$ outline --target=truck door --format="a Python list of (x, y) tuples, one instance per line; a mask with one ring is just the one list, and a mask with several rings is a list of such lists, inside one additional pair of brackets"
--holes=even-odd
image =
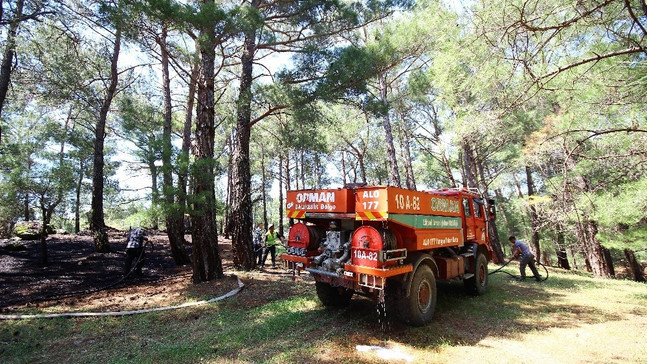
[(472, 201), (474, 228), (477, 242), (480, 244), (485, 244), (486, 242), (487, 229), (485, 216), (484, 211), (484, 204), (482, 199), (477, 198), (473, 198)]
[(471, 198), (467, 197), (462, 197), (462, 205), (464, 217), (464, 221), (465, 237), (466, 241), (474, 241), (476, 238), (475, 234), (474, 221), (473, 215), (471, 209)]

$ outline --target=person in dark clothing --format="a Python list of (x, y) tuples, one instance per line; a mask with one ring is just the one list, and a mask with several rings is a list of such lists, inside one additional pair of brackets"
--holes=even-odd
[(276, 250), (276, 245), (283, 242), (284, 237), (274, 230), (274, 225), (270, 224), (268, 228), (269, 231), (265, 234), (265, 249), (261, 264), (261, 268), (263, 268), (269, 252), (270, 254), (271, 252), (272, 268), (276, 268), (275, 262)]
[(525, 273), (526, 266), (529, 266), (534, 276), (536, 281), (541, 281), (541, 277), (536, 268), (534, 256), (531, 252), (527, 244), (523, 241), (517, 240), (515, 236), (510, 236), (509, 240), (512, 245), (512, 253), (514, 258), (521, 255), (520, 268), (520, 275), (519, 280), (525, 280), (526, 276), (526, 271)]
[(130, 273), (134, 261), (135, 263), (134, 272), (138, 275), (142, 275), (142, 269), (144, 258), (144, 243), (147, 239), (144, 230), (139, 227), (130, 230), (127, 241), (126, 250), (126, 258), (124, 276)]
[(263, 249), (263, 242), (265, 233), (263, 229), (263, 223), (259, 223), (253, 232), (253, 239), (254, 259), (257, 265), (261, 265), (262, 261)]

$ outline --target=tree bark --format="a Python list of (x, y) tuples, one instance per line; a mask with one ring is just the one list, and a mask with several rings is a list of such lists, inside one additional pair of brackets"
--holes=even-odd
[(500, 189), (495, 189), (494, 192), (496, 198), (499, 202), (496, 207), (497, 213), (497, 219), (501, 219), (503, 222), (505, 229), (508, 231), (512, 230), (506, 214), (506, 209), (505, 205), (506, 200), (503, 195), (503, 194)]
[(283, 203), (283, 177), (282, 173), (283, 165), (284, 158), (282, 152), (279, 157), (279, 171), (278, 175), (279, 189), (279, 233), (284, 236), (283, 233), (284, 206)]
[(531, 230), (531, 241), (536, 253), (538, 257), (541, 256), (538, 217), (536, 209), (533, 204), (532, 199), (535, 194), (534, 179), (533, 181), (532, 172), (529, 166), (526, 166), (525, 168), (527, 184), (529, 211)]
[(491, 201), (490, 194), (486, 180), (485, 173), (486, 168), (483, 159), (479, 159), (479, 162), (474, 161), (476, 170), (481, 181), (481, 191), (487, 218), (487, 226), (490, 245), (494, 253), (493, 262), (497, 264), (502, 264), (504, 261), (504, 256), (501, 243), (499, 239), (498, 228), (495, 219), (489, 214)]
[[(23, 12), (24, 4), (24, 0), (17, 0), (15, 12), (13, 17), (9, 23), (9, 27), (5, 42), (5, 48), (2, 61), (0, 64), (0, 116), (1, 118), (3, 108), (9, 88), (13, 61), (14, 61), (16, 45), (16, 39)], [(0, 124), (0, 144), (2, 140), (2, 129)], [(0, 3), (0, 7), (2, 7), (1, 1)]]
[(104, 253), (111, 251), (108, 240), (104, 218), (103, 204), (104, 182), (104, 152), (105, 132), (107, 117), (113, 99), (116, 93), (118, 82), (118, 60), (120, 52), (121, 40), (121, 29), (117, 26), (115, 34), (115, 38), (110, 70), (110, 83), (107, 89), (103, 103), (101, 107), (95, 131), (93, 169), (93, 183), (91, 209), (91, 217), (90, 228), (93, 235), (96, 251)]
[[(450, 183), (449, 187), (456, 188), (457, 184), (452, 171), (450, 162), (446, 154), (444, 149), (441, 149), (439, 158), (437, 158), (443, 167), (443, 168)], [(433, 135), (436, 143), (440, 146), (440, 142), (442, 134), (442, 129), (437, 113), (436, 108), (432, 105), (430, 105), (432, 111), (427, 115), (429, 115), (434, 129), (433, 131)]]
[[(215, 25), (211, 24), (204, 27), (200, 32), (200, 57), (202, 66), (200, 72), (198, 91), (198, 105), (196, 115), (195, 146), (194, 150), (195, 162), (193, 173), (195, 200), (191, 218), (192, 222), (192, 261), (193, 271), (192, 282), (198, 283), (220, 278), (224, 276), (218, 248), (218, 242), (215, 213), (214, 166), (215, 115), (214, 102), (214, 73), (216, 40), (214, 31)], [(210, 0), (202, 0), (206, 4)]]
[[(25, 190), (24, 193), (23, 208), (23, 212), (25, 221), (30, 221), (31, 219), (30, 206), (29, 202), (30, 198), (30, 194), (29, 191)], [(28, 166), (27, 164), (28, 170), (28, 174), (30, 174), (32, 162), (28, 160)]]
[(159, 177), (157, 166), (155, 164), (156, 161), (154, 159), (148, 161), (148, 166), (151, 176), (151, 205), (153, 209), (154, 213), (152, 217), (152, 229), (158, 229), (159, 225), (157, 212), (160, 206), (159, 195), (158, 177)]
[(601, 247), (605, 263), (607, 267), (609, 273), (611, 277), (615, 277), (615, 272), (612, 258), (609, 249), (606, 248), (602, 246)]
[[(596, 237), (598, 231), (597, 222), (589, 218), (587, 212), (575, 211), (578, 215), (578, 221), (576, 224), (576, 229), (579, 242), (585, 255), (585, 262), (593, 273), (595, 277), (602, 278), (606, 278), (610, 277), (609, 267), (605, 263), (601, 245)], [(590, 193), (589, 184), (584, 176), (579, 175), (574, 177), (577, 186), (581, 193)], [(566, 162), (568, 170), (574, 170), (574, 161), (569, 158)]]
[(229, 153), (228, 157), (227, 176), (227, 181), (226, 202), (224, 224), (224, 237), (229, 238), (231, 234), (231, 207), (233, 204), (233, 198), (232, 194), (233, 190), (233, 156), (234, 152), (233, 143), (234, 145), (235, 132), (232, 132), (230, 136), (227, 140), (227, 146)]
[[(234, 148), (232, 205), (231, 218), (233, 263), (236, 268), (247, 270), (251, 270), (254, 266), (252, 242), (252, 214), (251, 191), (251, 179), (249, 149), (251, 130), (250, 124), (251, 118), (251, 106), (252, 96), (251, 89), (253, 78), (253, 64), (256, 45), (256, 29), (250, 29), (245, 32), (243, 51), (241, 58), (241, 66), (240, 89), (238, 99), (236, 134)], [(259, 4), (259, 0), (252, 0), (252, 7), (256, 8)]]
[(41, 211), (43, 218), (40, 234), (41, 259), (40, 263), (44, 266), (48, 264), (49, 260), (48, 259), (48, 249), (46, 241), (48, 235), (47, 230), (47, 226), (49, 225), (49, 221), (51, 221), (51, 214), (48, 213), (48, 209), (41, 203)]
[(389, 182), (392, 186), (401, 187), (401, 183), (397, 161), (390, 119), (388, 110), (387, 83), (385, 74), (379, 74), (379, 83), (381, 100), (385, 109), (385, 114), (382, 118), (382, 122), (385, 132), (385, 139), (387, 146), (387, 152), (390, 174)]
[(85, 171), (85, 164), (82, 156), (80, 159), (79, 173), (79, 177), (76, 184), (76, 194), (74, 210), (75, 210), (75, 228), (74, 226), (75, 233), (80, 233), (80, 212), (81, 196), (82, 184)]
[(402, 146), (401, 146), (404, 162), (406, 178), (406, 185), (408, 189), (413, 190), (417, 190), (416, 185), (414, 172), (412, 162), (411, 152), (410, 148), (411, 144), (411, 139), (409, 133), (408, 127), (403, 120), (401, 129), (402, 141)]
[(476, 168), (473, 154), (471, 146), (467, 140), (463, 140), (462, 143), (463, 160), (464, 180), (464, 187), (470, 188), (474, 188), (478, 187), (478, 182), (476, 176)]
[(341, 157), (342, 177), (342, 186), (345, 186), (347, 182), (347, 174), (345, 158), (346, 157), (346, 153), (345, 151), (341, 151)]
[(190, 258), (184, 246), (185, 244), (183, 222), (183, 218), (184, 210), (183, 206), (175, 203), (175, 197), (172, 172), (173, 168), (172, 163), (172, 143), (171, 139), (172, 127), (172, 107), (170, 85), (169, 58), (167, 46), (167, 28), (163, 24), (161, 34), (158, 38), (157, 41), (160, 48), (162, 72), (162, 83), (164, 107), (163, 142), (162, 143), (162, 172), (163, 182), (162, 191), (164, 198), (164, 206), (167, 234), (172, 256), (176, 265), (180, 266), (185, 265), (190, 263)]
[(626, 259), (633, 277), (633, 280), (637, 282), (646, 282), (643, 272), (642, 268), (638, 261), (636, 260), (635, 255), (633, 251), (627, 248), (624, 251)]
[[(189, 83), (185, 121), (184, 120), (182, 143), (182, 151), (179, 158), (178, 176), (177, 185), (177, 203), (182, 212), (181, 221), (173, 221), (176, 223), (175, 230), (184, 237), (186, 233), (185, 214), (187, 207), (188, 182), (190, 158), (189, 158), (191, 142), (191, 135), (194, 105), (197, 81), (199, 76), (199, 65), (196, 61), (192, 68)], [(187, 255), (190, 261), (190, 259), (187, 251)]]
[[(261, 181), (262, 197), (263, 219), (264, 226), (268, 227), (267, 199), (266, 188), (267, 180), (265, 164), (265, 156), (264, 149), (261, 145)], [(280, 178), (280, 173), (279, 176)]]
[(556, 247), (557, 249), (558, 267), (563, 269), (570, 270), (570, 266), (568, 258), (567, 251), (565, 247), (565, 241), (563, 232), (559, 231), (557, 234), (557, 242)]
[(290, 165), (290, 160), (288, 156), (284, 156), (285, 174), (285, 178), (286, 190), (291, 190), (291, 184)]
[(300, 151), (300, 158), (299, 162), (300, 166), (300, 171), (301, 187), (306, 190), (306, 181), (305, 177), (306, 173), (305, 152), (305, 148), (301, 148)]

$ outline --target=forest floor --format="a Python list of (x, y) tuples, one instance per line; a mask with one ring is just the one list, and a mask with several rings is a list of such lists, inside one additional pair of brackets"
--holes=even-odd
[[(75, 235), (50, 235), (47, 240), (48, 264), (43, 266), (40, 241), (18, 241), (23, 248), (16, 249), (15, 241), (0, 241), (0, 314), (9, 314), (27, 309), (45, 309), (52, 306), (63, 307), (67, 306), (73, 310), (85, 310), (118, 311), (160, 306), (193, 300), (197, 297), (218, 296), (237, 288), (237, 281), (230, 273), (232, 266), (231, 241), (220, 237), (219, 246), (224, 272), (229, 275), (228, 279), (196, 285), (191, 284), (192, 267), (177, 267), (172, 259), (166, 232), (148, 230), (144, 265), (140, 276), (132, 274), (124, 278), (126, 231), (110, 230), (108, 234), (111, 249), (111, 253), (96, 253), (91, 233), (83, 233)], [(254, 270), (251, 274), (273, 276), (286, 275), (285, 271), (277, 269)], [(188, 243), (186, 247), (190, 252), (190, 236), (187, 235)]]

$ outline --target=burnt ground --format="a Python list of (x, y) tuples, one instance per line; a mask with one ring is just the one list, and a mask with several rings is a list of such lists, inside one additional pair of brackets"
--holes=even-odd
[[(58, 305), (67, 306), (71, 309), (96, 310), (102, 311), (147, 308), (180, 303), (188, 299), (203, 299), (221, 295), (237, 287), (237, 281), (232, 274), (230, 241), (219, 238), (220, 251), (224, 270), (229, 278), (196, 285), (191, 284), (191, 266), (177, 267), (172, 259), (166, 233), (157, 231), (148, 231), (148, 241), (142, 275), (123, 278), (125, 259), (125, 244), (127, 231), (109, 230), (111, 253), (96, 253), (92, 237), (88, 232), (75, 235), (50, 235), (47, 240), (48, 264), (42, 266), (40, 241), (18, 241), (19, 251), (13, 241), (0, 241), (0, 313), (17, 313), (32, 308), (42, 308)], [(255, 272), (270, 277), (285, 272)], [(246, 284), (253, 285), (248, 276)]]

